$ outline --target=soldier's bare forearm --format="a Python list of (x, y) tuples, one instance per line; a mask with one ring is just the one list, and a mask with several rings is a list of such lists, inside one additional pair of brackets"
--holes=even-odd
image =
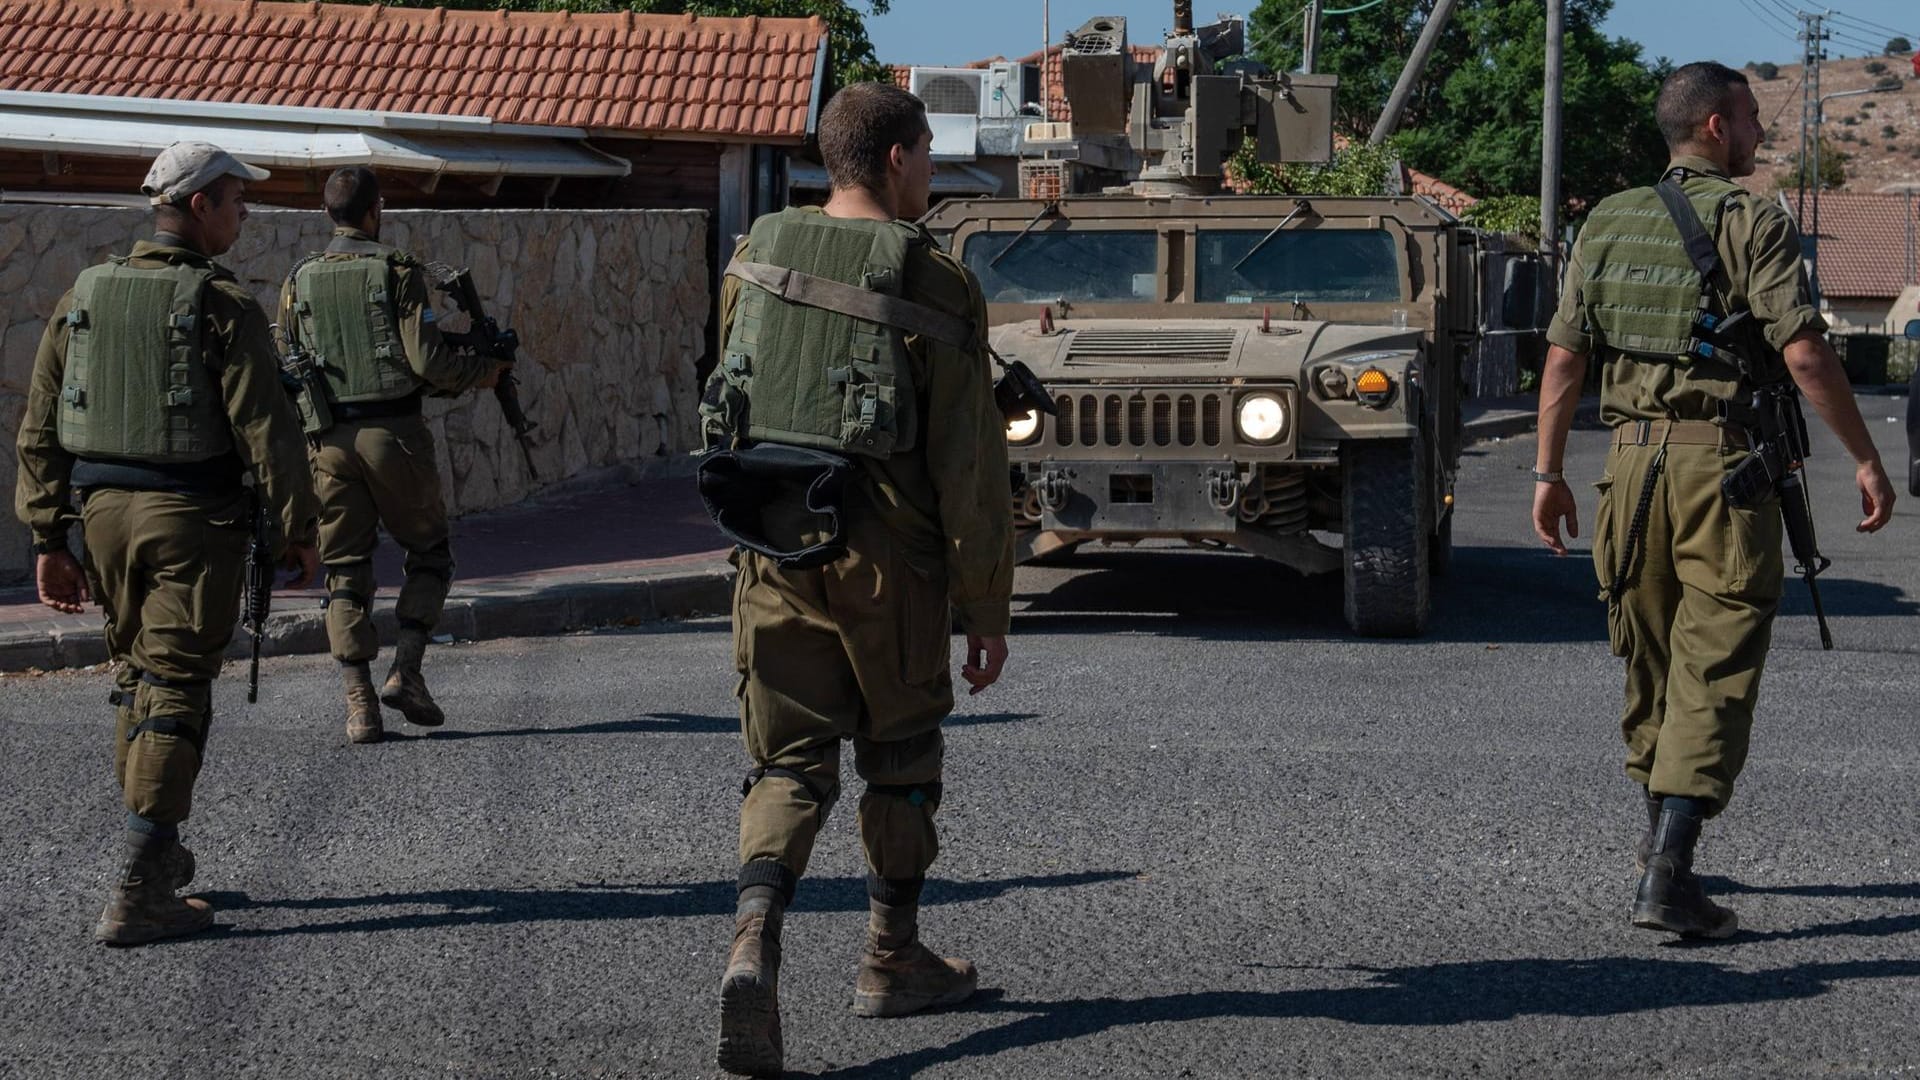
[(1878, 464), (1880, 460), (1838, 356), (1823, 335), (1809, 332), (1797, 336), (1787, 343), (1784, 354), (1792, 378), (1805, 398), (1822, 420), (1839, 439), (1857, 465)]
[(1538, 447), (1535, 468), (1543, 472), (1559, 472), (1562, 467), (1566, 440), (1577, 413), (1581, 391), (1585, 378), (1587, 357), (1556, 345), (1550, 347), (1543, 366), (1539, 394)]

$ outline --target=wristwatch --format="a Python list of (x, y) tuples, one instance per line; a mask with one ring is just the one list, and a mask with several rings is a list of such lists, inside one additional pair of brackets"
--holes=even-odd
[(1544, 472), (1534, 469), (1531, 473), (1533, 481), (1541, 483), (1561, 483), (1565, 480), (1561, 471)]

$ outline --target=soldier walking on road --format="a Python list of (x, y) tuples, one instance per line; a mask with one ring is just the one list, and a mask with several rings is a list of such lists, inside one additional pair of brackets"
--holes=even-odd
[[(320, 557), (328, 572), (326, 623), (332, 656), (341, 664), (347, 705), (347, 736), (354, 743), (379, 742), (383, 733), (380, 703), (396, 708), (413, 724), (432, 728), (444, 723), (444, 713), (428, 692), (421, 670), (424, 651), (442, 612), (454, 567), (432, 436), (422, 417), (422, 394), (429, 389), (448, 395), (493, 386), (503, 365), (487, 357), (450, 350), (436, 327), (424, 270), (409, 254), (378, 242), (383, 204), (376, 175), (364, 166), (334, 171), (323, 189), (324, 206), (337, 227), (327, 249), (298, 263), (283, 286), (280, 317), (291, 341), (317, 365), (324, 406), (302, 409), (310, 419), (312, 478), (323, 507), (319, 537)], [(371, 615), (375, 586), (372, 558), (381, 526), (406, 551), (405, 578), (395, 607), (399, 631), (390, 672), (376, 697), (369, 669), (379, 646)]]
[(740, 813), (738, 902), (733, 943), (722, 984), (718, 1064), (741, 1075), (777, 1074), (783, 1063), (777, 992), (782, 919), (839, 789), (840, 743), (851, 739), (864, 789), (857, 812), (867, 862), (870, 920), (852, 1006), (862, 1016), (895, 1016), (966, 999), (978, 983), (972, 963), (941, 958), (920, 942), (917, 917), (921, 888), (938, 849), (933, 817), (942, 796), (942, 722), (953, 706), (949, 640), (956, 615), (968, 645), (962, 674), (976, 694), (996, 681), (1005, 662), (1013, 565), (1011, 507), (1003, 419), (995, 405), (982, 298), (973, 276), (909, 221), (925, 212), (929, 198), (931, 135), (922, 102), (895, 87), (861, 83), (838, 92), (822, 116), (820, 143), (834, 190), (823, 209), (792, 209), (762, 218), (736, 250), (722, 296), (723, 357), (702, 406), (711, 453), (702, 463), (701, 488), (722, 529), (741, 542), (732, 618), (743, 733), (752, 764)]
[[(76, 614), (90, 598), (100, 602), (115, 673), (115, 770), (127, 811), (127, 859), (94, 934), (104, 944), (133, 945), (199, 931), (213, 922), (208, 903), (175, 895), (195, 876), (195, 857), (179, 840), (213, 719), (211, 686), (236, 628), (253, 514), (242, 476), (251, 468), (257, 496), (268, 510), (273, 555), (304, 584), (318, 571), (313, 542), (317, 509), (304, 461), (299, 419), (283, 390), (266, 314), (233, 274), (212, 260), (233, 246), (248, 215), (242, 186), (269, 176), (208, 143), (181, 142), (160, 153), (142, 185), (154, 208), (156, 237), (86, 272), (57, 304), (39, 347), (18, 444), (17, 514), (34, 532), (39, 599), (56, 610)], [(68, 552), (67, 531), (78, 520), (84, 532), (86, 568)]]
[(1746, 76), (1716, 63), (1693, 63), (1669, 75), (1658, 98), (1657, 118), (1673, 156), (1660, 186), (1619, 192), (1596, 206), (1571, 257), (1543, 373), (1533, 515), (1536, 532), (1555, 554), (1565, 554), (1559, 526), (1578, 536), (1575, 500), (1559, 471), (1590, 355), (1603, 362), (1601, 413), (1614, 432), (1601, 489), (1592, 557), (1608, 608), (1610, 644), (1628, 663), (1623, 727), (1629, 776), (1643, 788), (1649, 827), (1638, 852), (1642, 871), (1632, 912), (1634, 925), (1691, 936), (1725, 938), (1738, 928), (1735, 913), (1709, 900), (1691, 866), (1703, 821), (1726, 808), (1747, 755), (1753, 712), (1783, 583), (1782, 502), (1770, 483), (1750, 506), (1729, 498), (1722, 480), (1753, 477), (1754, 447), (1766, 447), (1763, 402), (1803, 394), (1853, 457), (1864, 514), (1859, 531), (1878, 531), (1889, 520), (1895, 496), (1805, 283), (1799, 235), (1785, 211), (1730, 179), (1750, 175), (1763, 129)]

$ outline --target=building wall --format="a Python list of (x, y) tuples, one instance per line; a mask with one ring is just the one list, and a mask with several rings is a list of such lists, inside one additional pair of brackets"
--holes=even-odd
[[(540, 426), (532, 433), (535, 480), (490, 393), (468, 394), (457, 400), (429, 399), (425, 411), (439, 444), (443, 487), (455, 515), (504, 505), (582, 473), (609, 467), (656, 469), (698, 446), (696, 365), (704, 349), (711, 304), (706, 215), (700, 211), (392, 211), (384, 217), (383, 238), (428, 259), (470, 266), (489, 313), (521, 335), (520, 392), (528, 416)], [(0, 205), (0, 438), (0, 488), (10, 509), (17, 466), (13, 448), (38, 343), (51, 310), (82, 269), (150, 234), (147, 213), (124, 209)], [(297, 257), (324, 246), (332, 227), (320, 213), (255, 211), (235, 248), (220, 259), (274, 312), (281, 280)], [(28, 565), (27, 534), (10, 512), (0, 519), (0, 579), (21, 577)], [(465, 325), (443, 298), (435, 303), (452, 327)]]
[(1901, 327), (1893, 324), (1894, 298), (1844, 298), (1822, 297), (1822, 314), (1828, 319), (1832, 333), (1898, 333)]

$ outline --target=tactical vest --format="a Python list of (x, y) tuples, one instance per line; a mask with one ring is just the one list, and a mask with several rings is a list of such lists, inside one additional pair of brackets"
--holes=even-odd
[(297, 267), (293, 276), (294, 313), (301, 345), (313, 355), (332, 403), (375, 402), (402, 398), (416, 391), (422, 384), (409, 365), (399, 338), (397, 305), (391, 291), (394, 255), (367, 254), (348, 258), (310, 258)]
[(63, 448), (79, 457), (124, 459), (155, 464), (186, 464), (214, 459), (232, 450), (232, 436), (216, 375), (205, 362), (202, 293), (220, 273), (210, 268), (176, 263), (150, 270), (131, 267), (125, 258), (113, 257), (110, 262), (84, 270), (74, 286), (64, 378), (57, 420), (57, 438)]
[[(701, 410), (709, 446), (740, 438), (881, 458), (915, 448), (918, 425), (916, 395), (902, 322), (888, 312), (932, 310), (900, 300), (909, 245), (919, 241), (919, 232), (902, 223), (833, 218), (817, 212), (790, 209), (760, 218), (752, 227), (747, 248), (730, 272), (745, 279), (729, 337)], [(797, 284), (811, 287), (771, 292), (767, 272), (793, 271)], [(736, 273), (742, 262), (761, 274)], [(867, 295), (838, 296), (851, 288)], [(865, 309), (868, 319), (848, 311)]]
[[(1669, 211), (1653, 186), (1620, 192), (1601, 201), (1588, 219), (1582, 241), (1583, 260), (1588, 274), (1583, 287), (1584, 308), (1597, 342), (1625, 354), (1688, 366), (1704, 284), (1701, 273), (1691, 261)], [(1745, 191), (1730, 181), (1719, 181), (1687, 196), (1710, 237), (1716, 237), (1723, 208)]]

